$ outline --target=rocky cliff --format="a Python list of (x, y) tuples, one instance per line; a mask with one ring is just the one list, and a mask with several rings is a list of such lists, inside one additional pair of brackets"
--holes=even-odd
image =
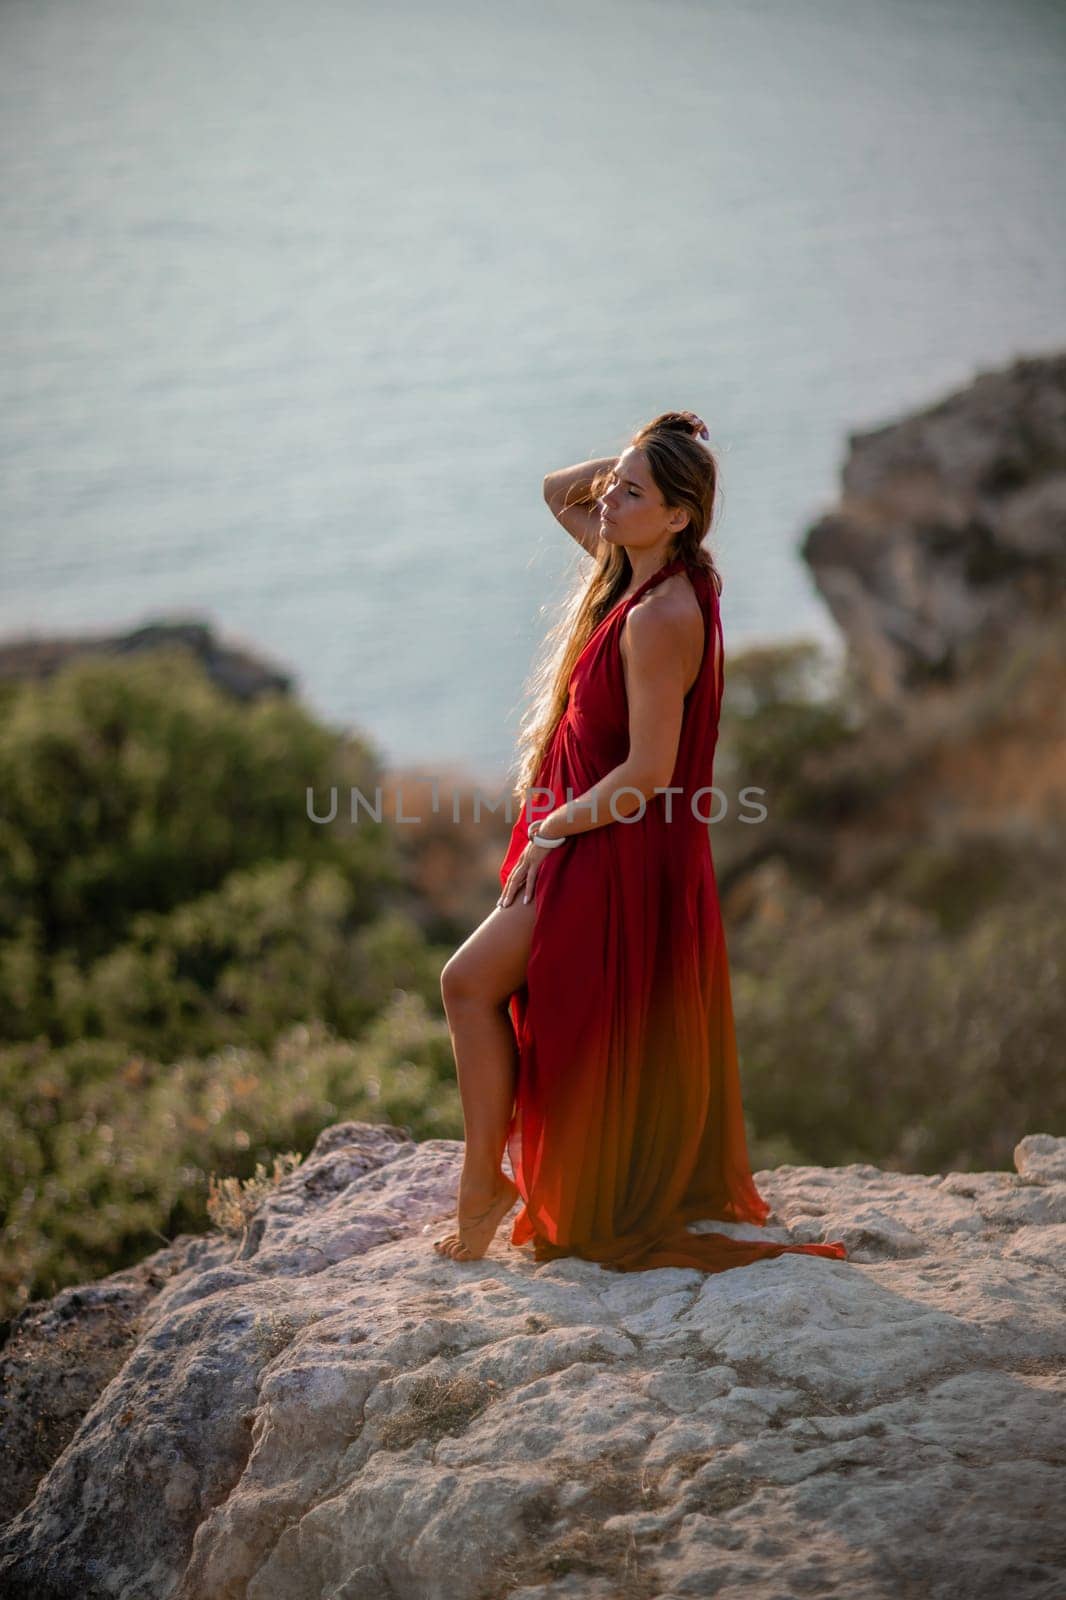
[[(906, 901), (909, 885), (937, 860), (948, 872), (988, 881), (992, 900), (1011, 884), (1020, 894), (1059, 875), (1066, 818), (1066, 354), (1021, 359), (1002, 371), (985, 372), (928, 408), (849, 438), (839, 501), (806, 530), (801, 553), (847, 644), (843, 696), (855, 721), (849, 738), (820, 747), (817, 738), (790, 752), (787, 771), (768, 791), (769, 821), (757, 829), (725, 824), (712, 830), (716, 862), (732, 918), (763, 897), (755, 874), (767, 860), (796, 872), (810, 890), (859, 904), (882, 888)], [(746, 764), (734, 773), (728, 733), (715, 768), (728, 789), (752, 780)]]
[(849, 435), (840, 503), (809, 528), (802, 549), (817, 584), (846, 638), (857, 677), (873, 701), (896, 700), (909, 689), (956, 678), (973, 665), (988, 661), (1026, 623), (1061, 612), (1066, 584), (1066, 355), (1019, 359), (1004, 370), (979, 373), (973, 382), (930, 407), (873, 430)]
[(294, 684), (290, 675), (271, 665), (247, 647), (233, 642), (224, 643), (208, 623), (196, 619), (152, 622), (124, 633), (60, 637), (37, 635), (13, 636), (0, 641), (0, 682), (48, 678), (69, 662), (91, 656), (133, 656), (162, 649), (181, 648), (194, 656), (217, 688), (241, 701), (251, 701), (266, 693), (290, 693)]
[(565, 1596), (662, 1600), (710, 1594), (756, 1600), (816, 1594), (937, 1600), (1049, 1600), (1066, 1592), (1061, 1506), (1066, 1496), (1066, 1317), (1066, 1140), (1033, 1134), (1017, 1146), (1014, 1172), (909, 1175), (869, 1167), (784, 1167), (756, 1175), (773, 1208), (769, 1236), (846, 1240), (848, 1261), (787, 1256), (713, 1276), (672, 1268), (621, 1276), (573, 1258), (542, 1264), (509, 1245), (506, 1224), (483, 1261), (459, 1264), (438, 1258), (422, 1226), (451, 1202), (461, 1147), (441, 1140), (414, 1144), (396, 1129), (346, 1123), (324, 1130), (307, 1160), (268, 1195), (242, 1236), (183, 1237), (139, 1267), (25, 1310), (3, 1355), (23, 1435), (62, 1387), (51, 1344), (126, 1321), (126, 1349), (104, 1352), (99, 1381), (115, 1369), (33, 1496), (0, 1534), (0, 1593), (19, 1600), (550, 1600)]

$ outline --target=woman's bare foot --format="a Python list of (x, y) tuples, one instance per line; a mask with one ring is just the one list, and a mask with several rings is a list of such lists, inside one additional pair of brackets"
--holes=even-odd
[(517, 1187), (505, 1174), (499, 1173), (499, 1187), (488, 1206), (481, 1205), (470, 1216), (459, 1210), (455, 1219), (457, 1226), (434, 1241), (433, 1247), (436, 1252), (458, 1261), (478, 1260), (484, 1256), (500, 1224), (521, 1194)]

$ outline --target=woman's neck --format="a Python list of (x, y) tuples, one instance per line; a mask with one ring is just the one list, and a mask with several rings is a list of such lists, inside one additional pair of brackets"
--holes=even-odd
[(675, 556), (668, 550), (640, 550), (634, 551), (627, 548), (627, 555), (629, 559), (631, 570), (630, 590), (635, 590), (663, 566), (669, 563)]

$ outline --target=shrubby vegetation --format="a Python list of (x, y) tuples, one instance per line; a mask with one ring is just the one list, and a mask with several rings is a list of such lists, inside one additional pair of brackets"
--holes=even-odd
[(756, 1168), (790, 1162), (835, 1165), (861, 1160), (897, 1170), (930, 1172), (1011, 1169), (1013, 1147), (1025, 1133), (1066, 1129), (1066, 1080), (1061, 1069), (1061, 1043), (1066, 1034), (1066, 987), (1062, 983), (1063, 907), (1059, 890), (1050, 884), (1030, 896), (982, 909), (958, 936), (945, 937), (933, 919), (876, 894), (860, 908), (830, 911), (785, 898), (783, 923), (746, 929), (730, 941), (734, 1006), (744, 1080), (745, 1110), (754, 1131), (750, 1152)]
[[(815, 808), (822, 818), (836, 799), (823, 773), (815, 781), (809, 776), (812, 757), (846, 749), (858, 735), (861, 721), (844, 684), (817, 644), (801, 640), (764, 648), (752, 647), (726, 664), (728, 685), (723, 706), (722, 747), (715, 763), (716, 784), (756, 785), (765, 791), (775, 821), (783, 822)], [(878, 774), (867, 769), (859, 786), (850, 785), (841, 799), (853, 805), (874, 789)]]
[(0, 939), (15, 942), (19, 957), (8, 962), (4, 1033), (50, 1031), (51, 963), (61, 951), (83, 965), (111, 952), (127, 937), (136, 912), (168, 913), (220, 888), (232, 875), (267, 861), (336, 866), (351, 890), (356, 921), (368, 923), (380, 909), (383, 892), (399, 880), (390, 830), (365, 821), (347, 829), (318, 825), (309, 819), (304, 797), (309, 786), (320, 796), (331, 784), (372, 786), (377, 764), (368, 746), (323, 728), (293, 701), (276, 694), (244, 707), (221, 695), (188, 652), (169, 650), (130, 659), (90, 658), (75, 662), (46, 682), (26, 684), (4, 698), (0, 720)]
[(219, 692), (188, 653), (176, 650), (135, 658), (78, 660), (48, 681), (4, 688), (0, 706), (0, 1217), (4, 1230), (0, 1315), (70, 1282), (128, 1265), (177, 1231), (204, 1229), (209, 1178), (245, 1180), (280, 1147), (306, 1152), (323, 1126), (347, 1117), (398, 1122), (418, 1136), (463, 1134), (454, 1069), (439, 993), (439, 971), (451, 947), (428, 944), (410, 912), (397, 845), (389, 826), (366, 817), (320, 825), (307, 816), (307, 789), (324, 813), (331, 785), (372, 795), (380, 767), (367, 744), (328, 731), (284, 695), (241, 706)]
[(267, 1049), (279, 1031), (295, 1018), (318, 1017), (341, 1034), (357, 1037), (397, 987), (420, 995), (428, 1005), (436, 1004), (442, 955), (427, 946), (417, 926), (402, 912), (388, 909), (369, 922), (359, 922), (353, 887), (336, 867), (316, 867), (290, 860), (233, 872), (220, 888), (166, 914), (140, 913), (131, 921), (130, 936), (84, 970), (65, 952), (52, 965), (54, 1029), (67, 1041), (96, 1037), (124, 1039), (132, 1048), (169, 1057), (180, 1051), (202, 1053), (227, 1044), (253, 1044)]
[(50, 1293), (65, 1283), (98, 1276), (139, 1259), (180, 1231), (204, 1231), (212, 1175), (249, 1178), (278, 1151), (307, 1152), (321, 1129), (339, 1120), (381, 1121), (408, 1128), (413, 1138), (461, 1138), (463, 1129), (447, 1027), (417, 996), (397, 990), (357, 1043), (338, 1038), (322, 1025), (297, 1025), (279, 1037), (270, 1051), (229, 1045), (216, 1053), (161, 1062), (108, 1041), (86, 1041), (53, 1049), (41, 1043), (0, 1048), (0, 1207), (6, 1221), (0, 1292), (9, 1313), (32, 1294)]
[[(372, 749), (322, 727), (284, 696), (241, 707), (217, 693), (194, 659), (179, 651), (139, 659), (77, 661), (43, 685), (0, 686), (0, 1316), (63, 1286), (131, 1264), (180, 1231), (201, 1231), (255, 1196), (279, 1155), (298, 1160), (325, 1126), (342, 1119), (394, 1122), (418, 1138), (461, 1138), (463, 1124), (439, 990), (440, 966), (465, 932), (436, 945), (421, 930), (446, 931), (439, 906), (425, 916), (410, 847), (387, 822), (315, 824), (305, 813), (308, 787), (324, 810), (331, 785), (371, 794), (381, 775)], [(1061, 964), (1063, 909), (1053, 875), (1025, 843), (917, 838), (870, 858), (875, 877), (848, 901), (827, 902), (817, 867), (789, 857), (790, 840), (832, 837), (834, 818), (858, 818), (900, 753), (870, 759), (854, 714), (806, 645), (733, 658), (716, 782), (765, 785), (773, 804), (757, 855), (737, 880), (753, 891), (728, 940), (753, 1165), (863, 1160), (917, 1171), (1008, 1167), (1017, 1137), (1066, 1122), (1066, 1089), (1054, 1053), (1066, 1029)], [(729, 888), (732, 852), (751, 851), (753, 831), (738, 823), (711, 830), (720, 881)]]

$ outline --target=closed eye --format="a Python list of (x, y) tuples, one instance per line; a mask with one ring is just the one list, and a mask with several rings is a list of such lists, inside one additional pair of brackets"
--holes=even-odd
[[(629, 491), (632, 496), (640, 497), (640, 491), (635, 487), (631, 486)], [(612, 485), (618, 481), (614, 473), (609, 474), (609, 482)]]

